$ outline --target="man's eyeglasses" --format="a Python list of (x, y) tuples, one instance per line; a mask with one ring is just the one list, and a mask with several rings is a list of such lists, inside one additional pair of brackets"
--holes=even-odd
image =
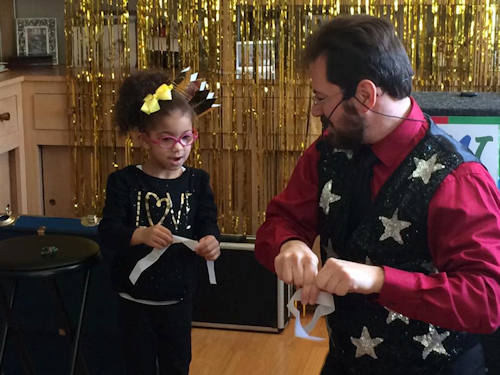
[(178, 138), (174, 136), (168, 135), (164, 136), (158, 140), (150, 138), (149, 140), (154, 143), (165, 149), (169, 149), (174, 148), (177, 143), (180, 143), (184, 147), (192, 145), (194, 141), (198, 139), (198, 133), (194, 128), (192, 131), (188, 131), (182, 134)]
[(321, 99), (317, 98), (318, 97), (314, 94), (312, 95), (312, 99), (313, 105), (319, 105), (323, 103), (328, 99), (332, 97), (336, 96), (339, 94), (343, 94), (345, 90), (342, 90), (338, 92), (334, 94), (333, 94)]

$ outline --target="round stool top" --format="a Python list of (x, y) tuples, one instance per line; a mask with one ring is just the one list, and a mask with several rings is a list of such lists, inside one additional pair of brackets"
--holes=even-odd
[(95, 242), (82, 237), (58, 235), (46, 235), (36, 236), (25, 236), (12, 238), (0, 241), (0, 277), (48, 277), (91, 267), (97, 263), (100, 258), (99, 245)]

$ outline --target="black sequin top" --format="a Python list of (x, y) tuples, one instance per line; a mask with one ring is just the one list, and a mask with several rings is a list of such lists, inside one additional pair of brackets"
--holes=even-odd
[(103, 218), (99, 226), (99, 236), (105, 251), (114, 251), (111, 273), (113, 283), (118, 292), (126, 293), (134, 298), (155, 301), (183, 300), (191, 294), (193, 281), (195, 253), (182, 244), (172, 244), (159, 260), (141, 274), (135, 285), (130, 282), (129, 275), (137, 262), (151, 252), (152, 248), (145, 245), (130, 246), (132, 235), (137, 227), (147, 227), (160, 223), (176, 235), (198, 240), (207, 235), (214, 235), (219, 241), (220, 233), (217, 223), (217, 211), (212, 191), (209, 184), (209, 175), (203, 170), (188, 167), (181, 176), (175, 179), (163, 179), (150, 176), (135, 166), (129, 166), (111, 174), (108, 178)]

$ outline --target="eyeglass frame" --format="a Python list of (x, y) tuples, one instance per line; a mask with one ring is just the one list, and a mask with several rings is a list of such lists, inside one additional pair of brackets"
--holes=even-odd
[[(154, 143), (159, 145), (161, 148), (166, 149), (173, 149), (176, 145), (178, 143), (183, 147), (191, 146), (199, 137), (199, 133), (195, 130), (197, 129), (193, 129), (182, 133), (179, 137), (171, 136), (173, 135), (168, 135), (162, 136), (159, 140), (151, 138), (149, 138), (150, 141)], [(185, 146), (181, 141), (182, 137), (188, 133), (191, 133), (193, 136), (193, 141)], [(172, 139), (174, 140), (174, 144), (170, 147), (165, 147), (160, 143), (165, 139)]]
[(343, 89), (338, 92), (334, 94), (328, 96), (320, 100), (319, 101), (315, 94), (312, 95), (312, 101), (313, 105), (321, 105), (328, 99), (337, 96), (338, 94), (342, 94), (345, 93), (345, 89)]

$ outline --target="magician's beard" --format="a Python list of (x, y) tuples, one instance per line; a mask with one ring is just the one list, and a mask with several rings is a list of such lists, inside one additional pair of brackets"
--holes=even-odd
[(331, 120), (327, 118), (324, 114), (321, 117), (321, 121), (323, 125), (323, 129), (327, 129), (328, 132), (326, 136), (326, 140), (332, 147), (340, 149), (350, 149), (354, 150), (359, 148), (363, 143), (364, 136), (366, 129), (366, 121), (365, 117), (359, 115), (354, 105), (347, 101), (343, 103), (344, 113), (336, 124), (342, 124), (340, 129), (339, 125), (334, 125)]

